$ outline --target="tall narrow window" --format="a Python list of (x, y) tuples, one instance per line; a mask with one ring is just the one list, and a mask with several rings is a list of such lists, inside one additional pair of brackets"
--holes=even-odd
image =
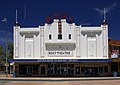
[(69, 34), (69, 39), (71, 39), (71, 34)]
[(49, 35), (49, 40), (51, 40), (52, 39), (52, 35), (50, 33)]
[(58, 39), (62, 39), (62, 34), (58, 34)]
[(58, 33), (62, 33), (62, 25), (60, 20), (58, 23)]
[(60, 20), (58, 23), (58, 39), (60, 39), (61, 41), (62, 37), (62, 25)]

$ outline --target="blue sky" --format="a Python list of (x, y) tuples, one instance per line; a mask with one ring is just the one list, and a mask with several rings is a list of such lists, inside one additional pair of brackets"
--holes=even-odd
[(5, 42), (5, 32), (6, 24), (2, 22), (2, 20), (5, 16), (7, 19), (8, 38), (12, 43), (13, 39), (13, 27), (15, 24), (15, 14), (16, 8), (18, 11), (18, 22), (19, 22), (21, 26), (30, 26), (28, 27), (35, 26), (44, 25), (46, 16), (50, 16), (56, 13), (63, 13), (68, 14), (68, 15), (73, 17), (76, 24), (89, 25), (101, 25), (101, 24), (103, 20), (103, 9), (106, 8), (108, 25), (109, 25), (109, 38), (120, 40), (120, 0), (0, 0), (0, 38), (0, 44), (4, 44)]

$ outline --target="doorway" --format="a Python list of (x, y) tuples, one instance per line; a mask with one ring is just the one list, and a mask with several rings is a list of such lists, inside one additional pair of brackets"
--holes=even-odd
[(27, 66), (27, 76), (32, 76), (33, 68), (33, 66)]
[(75, 75), (78, 76), (80, 75), (80, 66), (75, 66)]
[(85, 76), (92, 76), (94, 72), (94, 71), (93, 67), (81, 67), (81, 73)]
[(74, 76), (74, 65), (72, 64), (49, 64), (47, 67), (47, 75), (50, 76)]
[(40, 68), (40, 73), (41, 75), (45, 75), (46, 73), (46, 66), (45, 65), (41, 65)]

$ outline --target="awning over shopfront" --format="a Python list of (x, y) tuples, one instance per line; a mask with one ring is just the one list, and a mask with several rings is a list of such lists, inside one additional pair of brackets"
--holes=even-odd
[(10, 60), (8, 61), (10, 62), (112, 62), (112, 59), (12, 59)]
[(120, 62), (120, 58), (112, 58), (112, 62)]

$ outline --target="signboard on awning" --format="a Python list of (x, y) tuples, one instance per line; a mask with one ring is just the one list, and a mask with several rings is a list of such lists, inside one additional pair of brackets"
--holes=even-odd
[(25, 63), (30, 62), (112, 62), (112, 59), (11, 59), (13, 60), (9, 60), (9, 62), (27, 62)]

